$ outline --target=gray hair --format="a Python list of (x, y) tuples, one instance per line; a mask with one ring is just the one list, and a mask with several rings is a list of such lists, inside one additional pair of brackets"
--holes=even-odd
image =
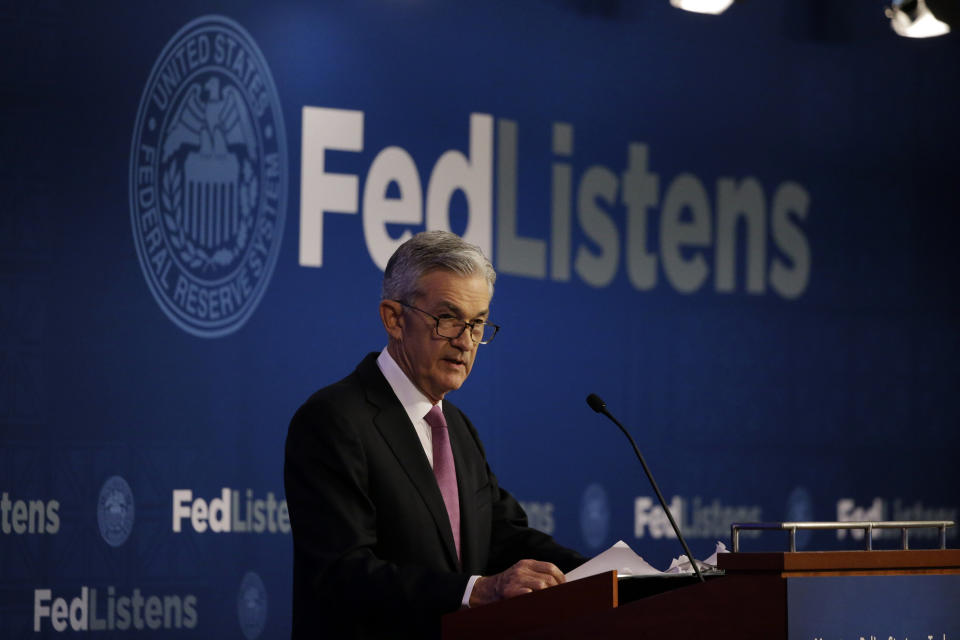
[(419, 293), (417, 286), (421, 277), (432, 271), (439, 270), (446, 270), (462, 276), (480, 276), (486, 279), (492, 296), (496, 273), (492, 265), (479, 247), (465, 241), (457, 235), (447, 231), (435, 230), (418, 233), (401, 245), (390, 258), (385, 269), (382, 290), (382, 299), (400, 300), (408, 303)]

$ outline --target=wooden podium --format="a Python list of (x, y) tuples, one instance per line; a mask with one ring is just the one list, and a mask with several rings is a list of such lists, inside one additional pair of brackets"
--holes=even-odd
[[(443, 617), (443, 640), (490, 639), (541, 640), (595, 638), (724, 638), (773, 640), (782, 638), (799, 639), (804, 624), (814, 620), (822, 632), (802, 639), (870, 636), (904, 638), (906, 633), (888, 628), (916, 615), (918, 604), (931, 607), (931, 622), (911, 623), (929, 626), (911, 632), (905, 637), (957, 637), (960, 633), (960, 550), (941, 549), (933, 550), (754, 553), (720, 554), (718, 564), (725, 573), (701, 583), (674, 577), (631, 578), (626, 580), (687, 580), (680, 588), (656, 589), (663, 592), (631, 601), (620, 597), (628, 582), (618, 582), (614, 571), (478, 608), (463, 610)], [(883, 628), (830, 634), (830, 625), (869, 624)], [(861, 605), (866, 607), (862, 624), (855, 619)], [(934, 595), (918, 598), (916, 593), (926, 591)], [(912, 613), (897, 614), (900, 605)]]

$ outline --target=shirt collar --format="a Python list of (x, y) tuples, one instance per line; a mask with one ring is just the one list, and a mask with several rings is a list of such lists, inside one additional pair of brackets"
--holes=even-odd
[[(432, 402), (418, 389), (402, 370), (389, 353), (388, 349), (384, 347), (377, 359), (378, 366), (406, 412), (412, 423), (423, 422), (425, 416), (433, 406)], [(442, 400), (436, 404), (442, 409)]]

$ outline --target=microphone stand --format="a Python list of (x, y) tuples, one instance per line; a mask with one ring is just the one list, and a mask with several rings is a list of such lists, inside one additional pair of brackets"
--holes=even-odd
[(590, 394), (587, 398), (587, 403), (593, 410), (606, 416), (621, 430), (631, 443), (633, 449), (645, 472), (647, 477), (655, 492), (663, 509), (687, 556), (697, 576), (701, 582), (705, 581), (700, 569), (679, 529), (669, 508), (650, 470), (633, 438), (621, 423), (607, 410), (606, 405), (600, 397), (595, 394)]

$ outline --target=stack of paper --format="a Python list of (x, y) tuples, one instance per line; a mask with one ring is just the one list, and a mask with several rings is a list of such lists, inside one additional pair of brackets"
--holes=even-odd
[[(697, 562), (701, 572), (710, 571), (716, 569), (717, 561), (717, 557), (719, 553), (728, 553), (727, 549), (722, 541), (716, 542), (716, 548), (713, 554), (705, 560)], [(689, 558), (685, 555), (673, 559), (666, 573), (693, 573)]]
[[(660, 571), (653, 567), (631, 549), (624, 541), (620, 540), (607, 550), (599, 554), (579, 567), (566, 574), (567, 581), (576, 580), (616, 569), (618, 576), (636, 576), (649, 575), (694, 573), (689, 560), (685, 555), (674, 559), (666, 572)], [(727, 552), (725, 545), (718, 540), (714, 554), (704, 561), (698, 561), (698, 565), (702, 572), (712, 570), (716, 568), (718, 554)]]
[(607, 550), (599, 554), (579, 567), (566, 574), (566, 580), (571, 581), (612, 570), (617, 570), (618, 576), (631, 575), (653, 575), (663, 573), (650, 565), (632, 550), (624, 541), (620, 540)]

